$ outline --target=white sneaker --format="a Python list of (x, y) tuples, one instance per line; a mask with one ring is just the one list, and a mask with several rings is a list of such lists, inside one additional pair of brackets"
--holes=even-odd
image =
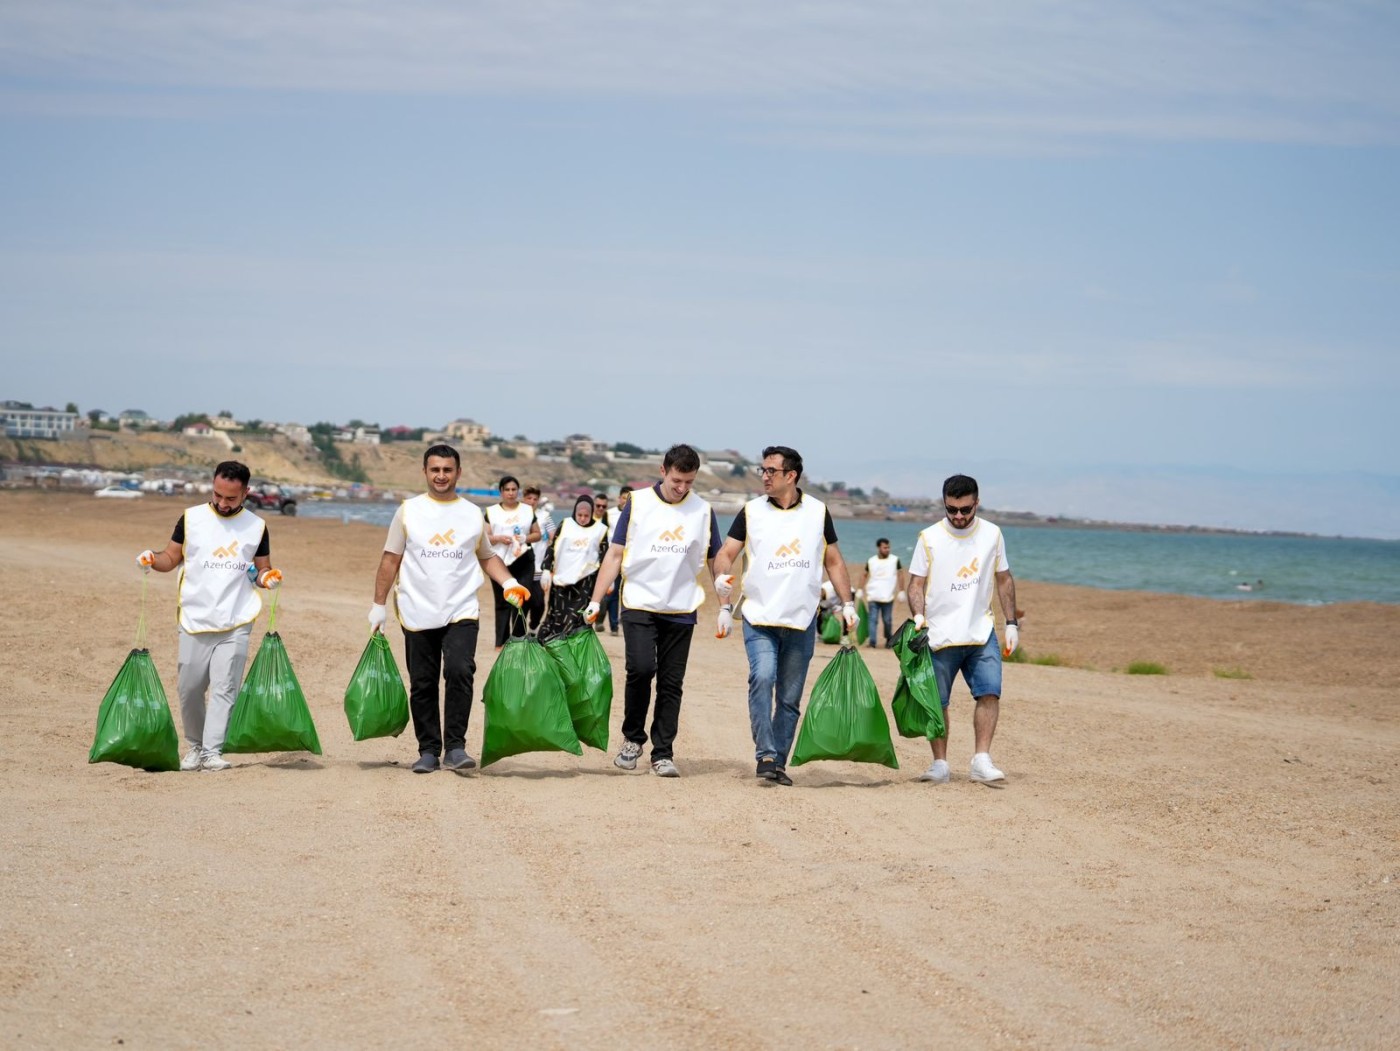
[(969, 780), (984, 783), (1006, 780), (1003, 772), (994, 766), (989, 753), (976, 753), (973, 758), (970, 765)]
[(232, 764), (223, 758), (219, 752), (207, 751), (203, 755), (203, 757), (200, 769), (213, 772), (222, 771), (231, 768)]
[(190, 748), (180, 762), (180, 770), (185, 772), (196, 771), (200, 769), (203, 761), (203, 751), (201, 747), (195, 746)]
[(642, 752), (642, 747), (634, 742), (626, 741), (614, 760), (614, 765), (620, 769), (629, 770), (635, 770), (638, 759)]
[(652, 772), (659, 777), (675, 778), (680, 776), (680, 772), (672, 760), (668, 758), (663, 758), (652, 761)]
[(937, 784), (944, 784), (950, 782), (950, 770), (948, 762), (942, 759), (933, 761), (928, 769), (918, 777), (918, 781), (929, 782)]

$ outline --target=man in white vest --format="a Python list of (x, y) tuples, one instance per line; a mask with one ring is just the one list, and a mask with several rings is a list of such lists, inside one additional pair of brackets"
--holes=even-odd
[(716, 590), (720, 603), (716, 637), (727, 638), (732, 626), (733, 563), (742, 551), (745, 557), (742, 616), (744, 642), (749, 664), (748, 703), (758, 778), (789, 787), (793, 782), (785, 770), (799, 718), (801, 699), (817, 633), (817, 612), (822, 596), (824, 569), (839, 600), (847, 633), (858, 625), (847, 569), (839, 550), (833, 521), (825, 504), (798, 488), (803, 469), (803, 458), (791, 447), (771, 446), (764, 448), (760, 473), (765, 494), (747, 502), (739, 512), (714, 563)]
[(256, 589), (280, 587), (282, 574), (271, 566), (267, 527), (259, 516), (244, 507), (250, 480), (249, 468), (238, 461), (224, 461), (215, 468), (211, 501), (184, 511), (166, 548), (158, 553), (146, 549), (136, 557), (141, 568), (166, 573), (183, 566), (179, 580), (179, 609), (178, 690), (185, 737), (189, 747), (180, 764), (181, 770), (223, 771), (232, 765), (221, 756), (231, 710), (236, 699), (247, 658), (252, 624), (262, 608)]
[[(973, 719), (975, 747), (968, 778), (976, 783), (1003, 782), (1004, 774), (993, 763), (989, 751), (998, 720), (1002, 681), (1002, 657), (1011, 655), (1020, 644), (1015, 589), (1000, 528), (976, 517), (979, 500), (977, 481), (966, 475), (952, 475), (943, 484), (945, 518), (920, 532), (911, 561), (908, 600), (917, 627), (926, 627), (946, 723), (949, 692), (959, 672), (975, 700)], [(950, 778), (946, 736), (930, 741), (934, 761), (919, 780), (946, 784)], [(1004, 649), (998, 647), (991, 602), (995, 592), (1006, 622)]]
[[(511, 475), (503, 475), (498, 482), (500, 501), (486, 508), (484, 514), (487, 536), (494, 552), (512, 575), (518, 574), (528, 589), (533, 585), (535, 562), (533, 545), (540, 540), (541, 533), (533, 504), (522, 501), (520, 481)], [(492, 580), (495, 611), (495, 646), (499, 651), (510, 637), (523, 637), (526, 633), (526, 617), (515, 614), (500, 585)], [(533, 595), (527, 602), (533, 609)]]
[[(375, 580), (374, 601), (368, 616), (372, 630), (380, 631), (387, 619), (387, 600), (393, 587), (398, 618), (403, 629), (410, 682), (410, 708), (420, 755), (411, 770), (422, 775), (445, 767), (461, 774), (477, 766), (464, 747), (473, 695), (480, 608), (478, 594), (486, 576), (497, 584), (510, 606), (518, 610), (530, 592), (515, 579), (491, 547), (481, 509), (456, 494), (461, 471), (459, 454), (450, 445), (429, 446), (422, 461), (428, 492), (402, 502), (390, 524)], [(443, 707), (439, 714), (439, 679), (445, 680)]]
[(893, 610), (896, 600), (903, 602), (907, 598), (904, 591), (903, 568), (898, 557), (891, 555), (889, 538), (878, 538), (877, 543), (877, 554), (867, 560), (861, 586), (867, 604), (868, 622), (868, 644), (870, 648), (877, 648), (877, 630), (879, 621), (883, 619), (886, 649), (892, 645), (892, 632)]
[(625, 740), (613, 764), (624, 770), (634, 770), (648, 738), (646, 719), (655, 680), (655, 709), (650, 731), (652, 773), (662, 777), (679, 777), (674, 751), (690, 642), (704, 596), (699, 574), (708, 567), (713, 579), (713, 559), (720, 545), (717, 522), (709, 504), (691, 491), (700, 467), (700, 456), (690, 445), (676, 444), (664, 454), (662, 479), (654, 486), (633, 493), (618, 517), (610, 546), (598, 573), (584, 619), (591, 625), (599, 620), (602, 601), (621, 572), (620, 598), (626, 669), (622, 732)]

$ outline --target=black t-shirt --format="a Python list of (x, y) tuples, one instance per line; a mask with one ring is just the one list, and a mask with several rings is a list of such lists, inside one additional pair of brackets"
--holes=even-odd
[[(268, 557), (270, 553), (269, 531), (264, 527), (258, 547), (255, 552), (255, 557)], [(171, 540), (175, 543), (183, 545), (185, 540), (185, 517), (182, 513), (172, 534)]]
[[(743, 544), (747, 540), (746, 507), (740, 510), (729, 530), (727, 536)], [(833, 521), (828, 507), (825, 513), (824, 530), (824, 540), (829, 545), (836, 544), (838, 540)], [(769, 503), (776, 507), (780, 506), (769, 496)], [(794, 507), (801, 503), (802, 493), (799, 488), (799, 502)]]

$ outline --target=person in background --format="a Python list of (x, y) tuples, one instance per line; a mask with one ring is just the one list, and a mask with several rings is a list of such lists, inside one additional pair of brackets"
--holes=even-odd
[(904, 570), (899, 559), (891, 554), (889, 538), (878, 538), (877, 543), (877, 553), (867, 560), (861, 586), (867, 606), (868, 626), (868, 646), (876, 649), (878, 622), (883, 619), (886, 649), (892, 645), (892, 630), (893, 610), (896, 601), (902, 602), (906, 601)]
[[(487, 536), (494, 552), (515, 578), (534, 583), (534, 558), (532, 545), (541, 538), (533, 507), (520, 501), (520, 484), (514, 476), (504, 475), (497, 484), (501, 500), (485, 510)], [(519, 614), (506, 599), (500, 586), (493, 578), (492, 587), (495, 603), (495, 633), (496, 649), (500, 650), (509, 637), (524, 637), (526, 630), (526, 617)]]
[(215, 466), (210, 502), (186, 509), (181, 516), (166, 547), (159, 552), (144, 550), (136, 558), (142, 569), (165, 573), (182, 566), (178, 588), (178, 688), (183, 729), (189, 747), (180, 764), (181, 771), (224, 771), (232, 765), (221, 756), (229, 719), (240, 686), (249, 647), (252, 624), (262, 608), (256, 588), (275, 589), (283, 582), (280, 571), (271, 567), (269, 534), (261, 517), (244, 507), (251, 475), (247, 466), (237, 461), (225, 461)]
[(602, 600), (622, 572), (621, 601), (626, 673), (623, 727), (624, 743), (613, 763), (622, 770), (634, 770), (648, 738), (646, 720), (655, 681), (655, 707), (650, 732), (652, 772), (660, 777), (680, 777), (673, 755), (691, 639), (704, 596), (699, 574), (708, 567), (713, 580), (713, 560), (720, 547), (718, 526), (711, 506), (691, 490), (700, 467), (699, 454), (690, 445), (676, 444), (664, 454), (661, 479), (655, 486), (633, 493), (614, 527), (611, 545), (599, 571), (584, 618), (592, 624), (600, 618)]
[(540, 642), (570, 635), (579, 630), (589, 630), (584, 618), (585, 608), (590, 600), (598, 569), (608, 548), (607, 526), (593, 518), (593, 500), (583, 494), (576, 501), (572, 515), (561, 523), (553, 543), (548, 546), (542, 560), (541, 586), (548, 597), (548, 609), (538, 633)]
[[(604, 605), (611, 635), (617, 636), (618, 632), (620, 604), (620, 588), (615, 584), (608, 593)], [(608, 534), (613, 532), (625, 509), (628, 505), (633, 488), (629, 485), (623, 485), (619, 491), (617, 505), (607, 511)]]
[[(920, 532), (911, 561), (908, 601), (917, 628), (926, 626), (938, 687), (946, 713), (950, 691), (956, 675), (961, 673), (976, 702), (973, 717), (975, 748), (968, 777), (975, 782), (987, 783), (1004, 781), (1005, 774), (993, 764), (990, 750), (998, 719), (1002, 682), (1002, 658), (1015, 652), (1019, 644), (1015, 586), (999, 527), (976, 517), (979, 502), (977, 481), (960, 473), (945, 480), (943, 487), (945, 518)], [(930, 740), (934, 760), (919, 780), (945, 784), (950, 778), (946, 736)], [(995, 593), (1006, 621), (1005, 648), (998, 648), (991, 602)]]
[[(487, 540), (483, 511), (456, 493), (461, 471), (459, 454), (451, 445), (435, 444), (425, 451), (422, 464), (428, 491), (402, 502), (390, 523), (374, 584), (374, 599), (368, 617), (372, 631), (383, 631), (391, 587), (404, 637), (410, 684), (410, 708), (420, 756), (411, 769), (419, 775), (436, 771), (442, 765), (461, 774), (475, 767), (477, 762), (466, 752), (465, 742), (473, 696), (476, 649), (479, 631), (479, 598), (483, 573), (500, 589), (510, 607), (516, 609), (528, 598), (528, 589), (516, 581)], [(439, 679), (446, 681), (442, 710), (439, 714)]]
[(530, 584), (531, 596), (527, 605), (529, 630), (537, 631), (544, 612), (544, 590), (540, 584), (543, 560), (555, 532), (555, 528), (549, 503), (541, 504), (542, 493), (538, 486), (525, 487), (522, 496), (522, 502), (528, 505), (535, 513), (535, 519), (540, 531), (540, 538), (531, 545), (534, 567)]
[[(606, 493), (601, 492), (594, 494), (595, 519), (608, 526), (609, 498)], [(600, 634), (604, 631), (605, 618), (599, 618), (593, 629)], [(609, 538), (613, 534), (610, 525), (608, 530)], [(613, 593), (610, 589), (606, 598), (610, 598)], [(616, 626), (614, 622), (614, 634), (616, 634)]]

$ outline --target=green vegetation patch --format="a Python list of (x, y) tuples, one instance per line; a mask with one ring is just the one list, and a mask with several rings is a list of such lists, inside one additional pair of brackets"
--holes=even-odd
[(1134, 661), (1127, 666), (1126, 673), (1130, 675), (1168, 675), (1168, 669), (1160, 663), (1147, 661)]

